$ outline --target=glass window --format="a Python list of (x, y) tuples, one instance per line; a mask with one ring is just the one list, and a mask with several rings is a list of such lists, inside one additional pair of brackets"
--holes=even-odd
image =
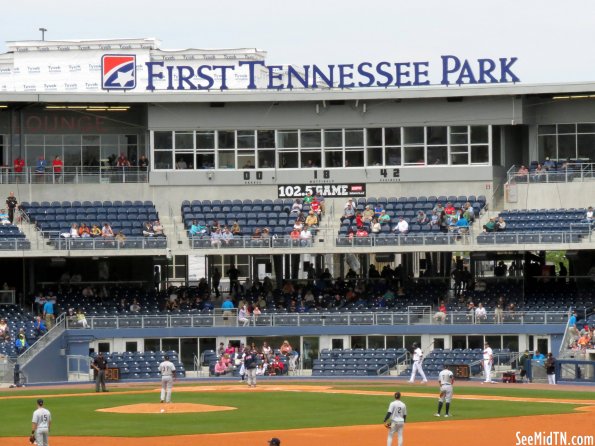
[(317, 167), (321, 167), (321, 155), (320, 151), (302, 151), (301, 158), (302, 167), (311, 168)]
[(176, 150), (194, 150), (194, 132), (175, 132), (175, 146)]
[(196, 169), (213, 169), (215, 166), (215, 153), (200, 152), (196, 152), (196, 161), (195, 163)]
[(578, 133), (595, 133), (595, 123), (581, 123), (583, 124), (578, 124), (577, 127)]
[(469, 144), (468, 131), (468, 126), (451, 126), (450, 129), (450, 144)]
[(368, 343), (367, 348), (372, 349), (384, 349), (385, 347), (385, 340), (384, 336), (368, 336)]
[(179, 170), (194, 169), (194, 153), (176, 153), (175, 158), (176, 159), (175, 168)]
[(427, 145), (447, 145), (447, 127), (427, 127)]
[(368, 148), (367, 151), (367, 165), (370, 166), (382, 166), (383, 164), (382, 153), (382, 148), (380, 147), (376, 147), (372, 148)]
[(556, 134), (556, 126), (554, 125), (539, 125), (538, 128), (538, 134)]
[(81, 144), (81, 135), (64, 135), (63, 140), (64, 145), (75, 145), (80, 146)]
[(595, 159), (595, 134), (579, 134), (577, 138), (578, 158), (589, 159)]
[[(156, 150), (167, 149), (173, 149), (173, 139), (171, 130), (169, 132), (155, 131), (154, 134), (154, 147)], [(83, 135), (83, 140), (85, 137)]]
[(575, 133), (570, 135), (558, 135), (558, 159), (572, 159), (576, 157), (576, 137)]
[(458, 335), (460, 336), (452, 336), (452, 349), (458, 348), (462, 349), (466, 349), (467, 347), (466, 336), (462, 336)]
[(36, 145), (43, 146), (44, 142), (44, 136), (42, 135), (26, 135), (26, 144), (29, 145)]
[(254, 131), (250, 130), (251, 131), (239, 130), (237, 133), (237, 148), (256, 148), (255, 141), (255, 136)]
[(218, 131), (218, 149), (235, 149), (235, 131)]
[(214, 149), (215, 145), (214, 131), (210, 131), (206, 132), (196, 132), (196, 149)]
[(373, 146), (382, 146), (382, 128), (369, 128), (367, 129), (366, 130), (366, 143), (368, 147)]
[(45, 138), (45, 145), (62, 145), (62, 136), (60, 135), (46, 135)]
[(156, 169), (172, 169), (172, 158), (173, 154), (172, 151), (154, 151), (154, 165)]
[(558, 132), (558, 134), (567, 134), (576, 133), (576, 124), (558, 124), (557, 128)]
[(468, 347), (466, 347), (472, 349), (479, 348), (483, 348), (484, 346), (484, 341), (483, 336), (471, 335), (469, 336), (468, 337)]
[(386, 336), (386, 348), (402, 348), (404, 347), (403, 342), (403, 337), (401, 336)]
[(240, 165), (242, 169), (251, 169), (255, 168), (255, 155), (253, 150), (238, 150), (238, 168)]
[(341, 150), (325, 150), (325, 167), (334, 168), (343, 167), (343, 156)]
[(301, 148), (316, 148), (321, 147), (321, 130), (301, 130), (300, 134), (301, 140)]
[(233, 150), (218, 150), (218, 169), (235, 169), (235, 154)]
[(471, 126), (471, 143), (482, 143), (487, 144), (489, 141), (488, 130), (488, 126)]
[[(486, 335), (485, 338), (485, 342), (489, 343), (491, 348), (494, 349), (501, 349), (502, 347), (502, 337), (499, 335)], [(477, 348), (483, 348), (483, 344), (481, 346)]]
[(258, 150), (258, 168), (274, 168), (275, 164), (275, 150)]
[(351, 337), (351, 345), (350, 343), (351, 348), (361, 348), (365, 349), (366, 347), (366, 336), (354, 335), (352, 336)]
[(65, 166), (80, 166), (81, 164), (89, 166), (99, 166), (99, 153), (98, 149), (95, 153), (91, 153), (91, 151), (86, 152), (83, 161), (81, 161), (81, 146), (64, 146), (64, 156), (63, 161)]
[(277, 133), (277, 147), (281, 149), (286, 148), (298, 148), (298, 130), (278, 130)]
[(298, 152), (288, 152), (284, 151), (279, 153), (279, 168), (299, 168), (299, 161)]
[(345, 155), (345, 167), (360, 167), (364, 166), (364, 153), (363, 149), (359, 150), (355, 150), (346, 150)]
[(471, 147), (471, 164), (485, 164), (489, 162), (489, 145), (476, 145)]
[(364, 139), (363, 135), (364, 135), (363, 129), (345, 129), (345, 147), (363, 147), (364, 143)]
[(404, 165), (411, 164), (418, 165), (425, 164), (424, 147), (412, 146), (414, 147), (404, 147)]
[(448, 150), (447, 146), (429, 146), (427, 149), (427, 165), (443, 165), (448, 164)]
[[(465, 165), (469, 163), (469, 159), (467, 151), (463, 152), (455, 152), (451, 151), (451, 164), (454, 165)], [(455, 149), (454, 147), (453, 150)]]
[(385, 138), (385, 142), (384, 142), (386, 146), (393, 146), (400, 145), (401, 143), (401, 130), (398, 126), (397, 128), (385, 128), (384, 131)]
[(258, 148), (275, 148), (275, 134), (274, 130), (258, 130), (257, 133)]
[(424, 144), (424, 127), (404, 127), (404, 144)]
[(538, 150), (541, 155), (542, 153), (542, 158), (549, 157), (552, 159), (557, 159), (556, 139), (557, 141), (556, 135), (539, 135), (538, 138)]
[(343, 147), (342, 129), (330, 129), (328, 130), (324, 130), (324, 147), (328, 147), (338, 148)]
[(385, 152), (385, 159), (386, 165), (391, 166), (400, 166), (401, 164), (401, 148), (399, 147), (386, 147)]
[(518, 352), (519, 350), (519, 345), (518, 336), (508, 335), (504, 335), (503, 338), (503, 348), (508, 348), (512, 352)]

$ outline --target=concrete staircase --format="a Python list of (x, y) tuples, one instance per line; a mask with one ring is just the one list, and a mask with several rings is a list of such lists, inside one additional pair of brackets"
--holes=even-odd
[(54, 247), (47, 244), (48, 240), (43, 238), (42, 234), (36, 229), (35, 225), (30, 223), (25, 220), (20, 221), (17, 225), (22, 233), (23, 232), (31, 244), (31, 250), (54, 251)]

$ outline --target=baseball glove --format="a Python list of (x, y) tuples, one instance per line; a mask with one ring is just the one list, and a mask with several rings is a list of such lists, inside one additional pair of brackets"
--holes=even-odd
[(30, 434), (29, 441), (32, 444), (34, 444), (36, 440), (35, 439), (35, 435), (32, 434), (31, 436)]
[(385, 423), (384, 422), (384, 426), (388, 429), (392, 428), (391, 427), (391, 424), (393, 424), (389, 421)]

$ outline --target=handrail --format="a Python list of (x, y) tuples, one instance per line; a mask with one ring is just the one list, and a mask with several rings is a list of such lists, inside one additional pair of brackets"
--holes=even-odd
[(104, 250), (108, 249), (113, 250), (144, 249), (167, 249), (167, 237), (162, 237), (127, 236), (124, 240), (119, 240), (114, 237), (110, 238), (98, 237), (87, 237), (69, 238), (61, 237), (59, 231), (42, 231), (42, 234), (49, 239), (54, 248), (58, 250)]
[(148, 168), (132, 166), (128, 167), (108, 166), (63, 166), (60, 172), (49, 167), (39, 170), (31, 165), (23, 168), (22, 172), (16, 172), (10, 169), (0, 169), (0, 184), (68, 184), (91, 183), (148, 183), (149, 172)]
[(54, 326), (49, 329), (47, 333), (40, 338), (29, 348), (18, 357), (17, 363), (20, 365), (21, 369), (26, 365), (42, 350), (49, 344), (59, 337), (66, 329), (66, 313), (62, 313), (56, 318)]
[(507, 182), (519, 184), (540, 183), (556, 183), (574, 181), (590, 181), (595, 180), (595, 163), (568, 163), (566, 168), (552, 169), (541, 172), (530, 171), (528, 174), (518, 174), (519, 167), (515, 165), (511, 166), (507, 173)]

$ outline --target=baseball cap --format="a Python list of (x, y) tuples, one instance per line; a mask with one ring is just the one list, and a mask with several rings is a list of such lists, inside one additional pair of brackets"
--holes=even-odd
[(275, 438), (271, 438), (268, 442), (270, 446), (280, 446), (281, 442), (278, 438), (274, 437)]
[(38, 399), (37, 402), (38, 405), (42, 406), (44, 404), (44, 400), (42, 399)]

